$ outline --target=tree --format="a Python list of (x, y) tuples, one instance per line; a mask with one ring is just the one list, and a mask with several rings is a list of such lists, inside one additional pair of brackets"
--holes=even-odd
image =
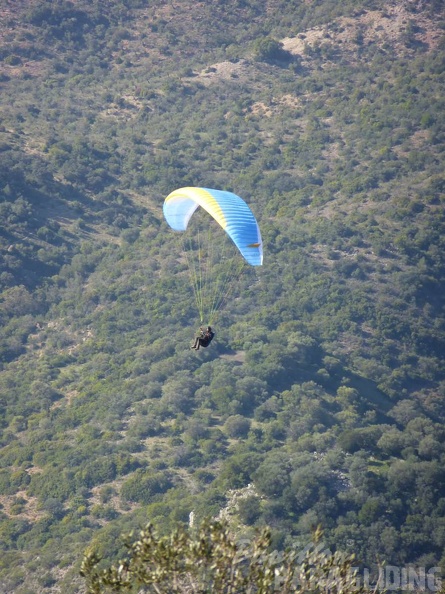
[(256, 496), (249, 496), (249, 497), (240, 499), (238, 502), (238, 514), (242, 521), (247, 525), (251, 525), (258, 519), (261, 514), (260, 499)]
[(255, 58), (259, 61), (278, 61), (288, 59), (290, 58), (290, 54), (283, 49), (283, 44), (276, 40), (271, 37), (267, 36), (256, 40), (254, 47), (254, 52)]
[(290, 482), (290, 473), (291, 469), (288, 457), (276, 454), (269, 457), (258, 467), (253, 476), (255, 484), (260, 492), (270, 497), (279, 497)]
[(227, 418), (224, 428), (229, 437), (236, 438), (245, 438), (247, 435), (250, 428), (250, 421), (241, 415), (234, 415)]
[[(147, 525), (134, 541), (135, 534), (130, 535), (132, 542), (126, 544), (129, 551), (128, 558), (104, 569), (97, 568), (101, 558), (92, 550), (86, 551), (81, 568), (81, 574), (85, 579), (88, 594), (131, 592), (141, 591), (159, 594), (187, 594), (191, 592), (209, 592), (246, 594), (255, 592), (267, 594), (279, 591), (283, 594), (310, 592), (317, 594), (334, 589), (345, 594), (353, 594), (360, 591), (353, 566), (355, 556), (347, 556), (339, 552), (333, 554), (319, 546), (307, 547), (302, 555), (293, 550), (280, 554), (276, 551), (270, 552), (271, 534), (267, 528), (251, 540), (245, 539), (239, 541), (229, 530), (226, 524), (217, 521), (205, 522), (195, 531), (179, 529), (164, 537), (159, 537), (151, 525)], [(314, 545), (321, 539), (321, 531), (314, 533)]]
[(162, 397), (161, 402), (167, 409), (177, 413), (187, 411), (189, 409), (195, 386), (195, 382), (188, 372), (178, 372), (168, 379), (162, 387)]

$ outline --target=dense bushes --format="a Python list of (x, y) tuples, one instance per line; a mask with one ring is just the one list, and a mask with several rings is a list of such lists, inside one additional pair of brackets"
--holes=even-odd
[[(411, 26), (403, 40), (381, 39), (364, 24), (367, 9), (393, 11), (379, 2), (276, 3), (272, 13), (256, 2), (201, 3), (198, 16), (187, 2), (176, 2), (174, 14), (163, 3), (78, 1), (40, 4), (12, 22), (0, 49), (0, 75), (5, 95), (0, 141), (0, 391), (2, 542), (27, 569), (25, 577), (8, 557), (0, 571), (10, 590), (49, 588), (75, 593), (73, 560), (92, 538), (106, 555), (119, 549), (117, 534), (151, 520), (166, 534), (176, 524), (225, 511), (243, 531), (270, 523), (276, 545), (285, 548), (321, 522), (330, 545), (356, 551), (363, 563), (438, 563), (443, 555), (444, 368), (443, 78), (443, 46), (431, 51), (415, 43), (421, 33)], [(192, 356), (187, 347), (195, 331), (196, 309), (178, 242), (162, 220), (162, 200), (175, 187), (187, 184), (233, 189), (248, 201), (260, 222), (265, 254), (263, 269), (246, 271), (217, 322), (217, 336), (211, 348)], [(293, 36), (301, 52), (291, 60), (279, 39)], [(435, 27), (426, 8), (417, 7), (425, 27)], [(357, 30), (344, 30), (343, 15), (356, 19)], [(232, 501), (250, 483), (256, 494)], [(316, 44), (306, 29), (319, 26), (321, 36)]]

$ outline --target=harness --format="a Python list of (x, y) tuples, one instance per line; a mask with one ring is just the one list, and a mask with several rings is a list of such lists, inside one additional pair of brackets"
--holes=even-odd
[(208, 333), (207, 332), (201, 340), (202, 340), (201, 346), (206, 347), (209, 345), (212, 340), (214, 336), (214, 333), (212, 332)]

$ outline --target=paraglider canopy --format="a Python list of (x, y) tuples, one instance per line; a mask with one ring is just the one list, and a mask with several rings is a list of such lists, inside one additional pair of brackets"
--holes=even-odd
[[(233, 291), (247, 264), (254, 267), (261, 266), (263, 261), (262, 239), (257, 221), (247, 204), (237, 195), (227, 191), (193, 187), (184, 187), (171, 192), (164, 201), (163, 210), (166, 221), (173, 230), (181, 232), (183, 243), (183, 253), (186, 259), (197, 307), (200, 314), (201, 323), (205, 319), (211, 324), (229, 294)], [(191, 218), (200, 205), (204, 212), (202, 217), (196, 216), (190, 225), (193, 231), (186, 232)], [(217, 224), (213, 225), (213, 219)]]
[(262, 266), (263, 258), (262, 241), (259, 227), (253, 213), (245, 202), (236, 194), (226, 191), (205, 188), (185, 187), (173, 191), (165, 200), (163, 209), (165, 218), (170, 227), (177, 231), (185, 231), (194, 212), (200, 206), (208, 212), (227, 233), (247, 262), (253, 266)]

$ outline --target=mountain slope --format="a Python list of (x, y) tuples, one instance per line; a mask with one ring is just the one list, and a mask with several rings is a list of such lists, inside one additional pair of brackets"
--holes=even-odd
[[(198, 521), (225, 508), (231, 491), (254, 483), (256, 494), (236, 509), (234, 523), (247, 537), (255, 526), (271, 525), (276, 548), (309, 540), (312, 526), (322, 524), (328, 546), (355, 551), (370, 569), (381, 559), (392, 565), (440, 566), (443, 554), (444, 368), (444, 128), (445, 17), (441, 2), (264, 2), (123, 2), (20, 2), (1, 8), (0, 72), (3, 119), (0, 131), (1, 285), (1, 402), (0, 541), (5, 552), (0, 581), (4, 592), (82, 592), (78, 569), (84, 548), (92, 543), (108, 559), (126, 554), (118, 534), (151, 520), (165, 532), (194, 512)], [(247, 200), (262, 227), (265, 266), (242, 277), (230, 303), (219, 315), (213, 347), (196, 355), (187, 349), (198, 319), (178, 240), (162, 219), (162, 202), (171, 189), (188, 185), (226, 188)]]

